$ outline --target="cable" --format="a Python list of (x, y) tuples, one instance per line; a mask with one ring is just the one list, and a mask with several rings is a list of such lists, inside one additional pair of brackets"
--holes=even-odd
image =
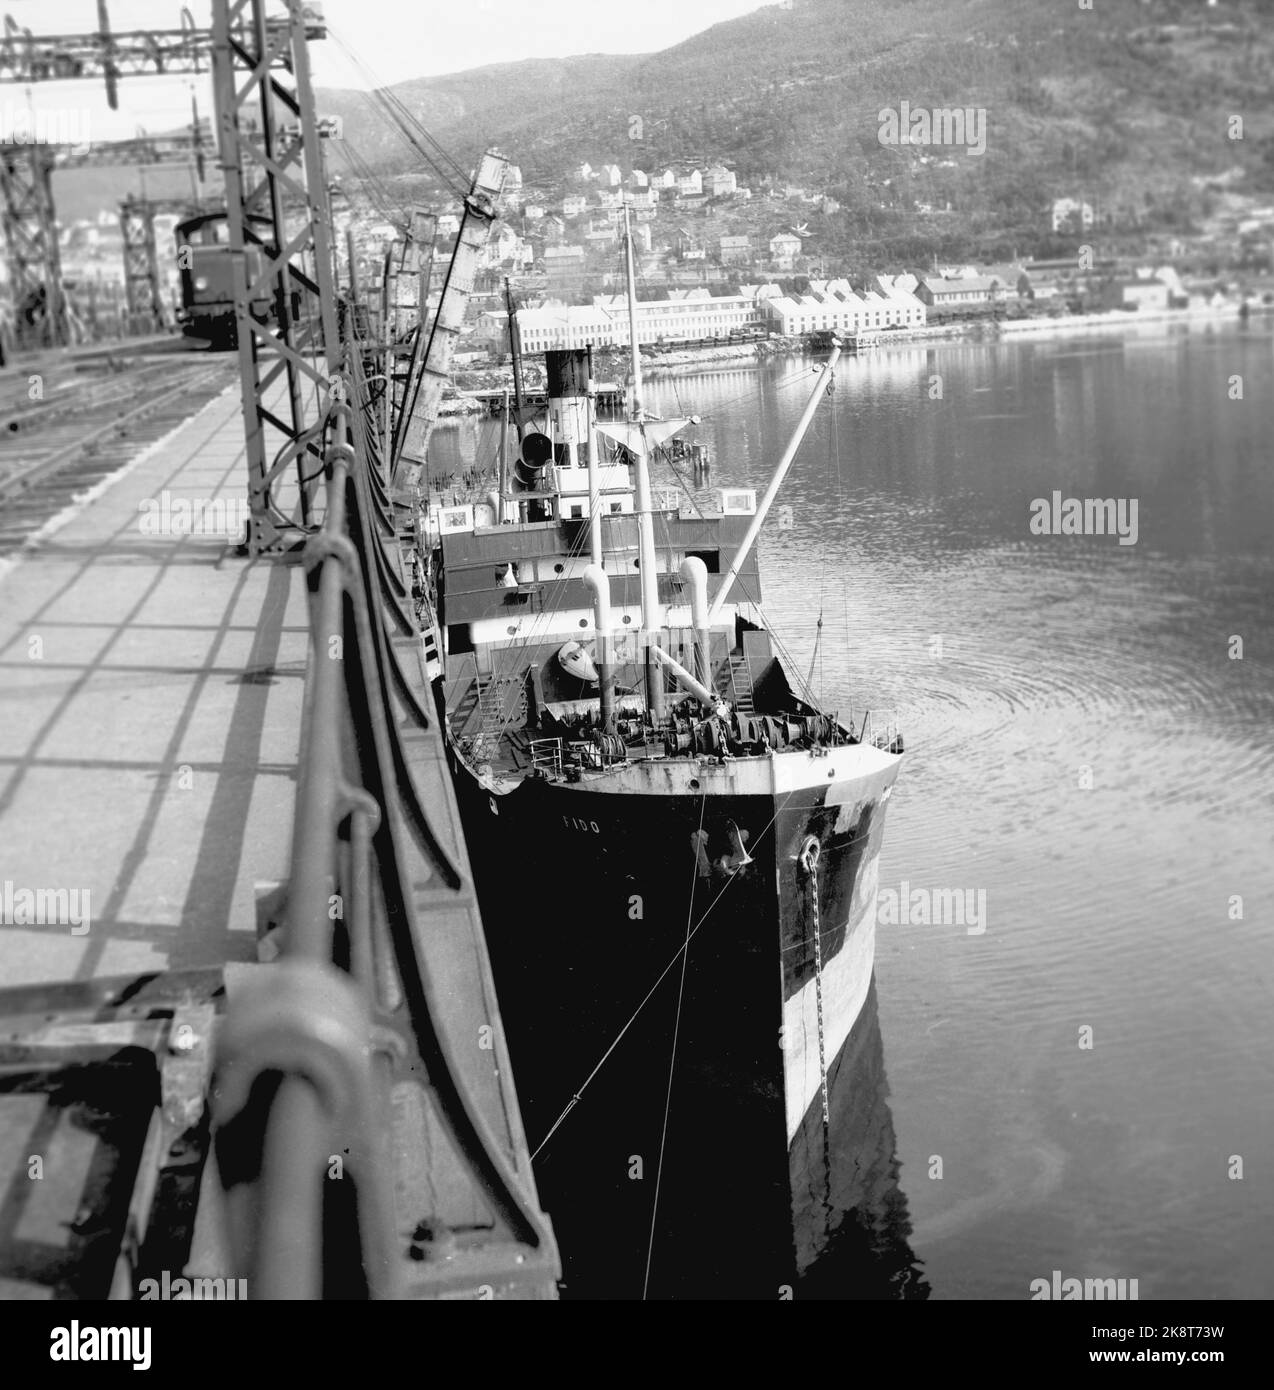
[[(533, 1162), (539, 1155), (582, 1097), (584, 1092), (604, 1065), (678, 960), (687, 951), (690, 942), (700, 929), (724, 894), (737, 881), (739, 874), (730, 877), (718, 892), (637, 1007), (584, 1081), (531, 1155)], [(758, 846), (794, 794), (794, 790), (788, 792), (756, 839)]]
[[(688, 962), (688, 948), (699, 866), (697, 855), (692, 859), (685, 941), (683, 945), (682, 960), (665, 1102), (654, 1194), (643, 1290), (643, 1302), (647, 1297), (655, 1236), (661, 1181), (665, 1151), (678, 1040), (684, 997), (684, 991)], [(702, 841), (704, 813), (708, 797), (705, 791), (700, 798), (700, 814), (696, 837), (697, 853)]]

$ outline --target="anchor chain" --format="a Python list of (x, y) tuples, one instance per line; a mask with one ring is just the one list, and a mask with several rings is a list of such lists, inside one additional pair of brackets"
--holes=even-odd
[(825, 1049), (825, 1034), (822, 983), (821, 924), (819, 898), (818, 862), (820, 855), (820, 845), (816, 838), (811, 835), (806, 838), (799, 857), (801, 866), (809, 876), (812, 906), (812, 917), (815, 963), (815, 982), (822, 1119), (825, 1133), (830, 1125), (829, 1103)]

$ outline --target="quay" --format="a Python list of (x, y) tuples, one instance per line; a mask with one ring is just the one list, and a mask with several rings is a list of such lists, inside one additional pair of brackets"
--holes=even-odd
[[(233, 1051), (248, 1044), (294, 1071), (293, 1089), (332, 1084), (289, 1057), (277, 1020), (327, 1006), (351, 1029), (351, 1006), (315, 968), (284, 970), (298, 862), (310, 862), (322, 888), (318, 845), (298, 842), (307, 719), (314, 720), (316, 651), (324, 672), (328, 651), (312, 642), (312, 600), (301, 552), (250, 559), (236, 534), (158, 533), (142, 524), (154, 499), (226, 502), (208, 515), (235, 516), (246, 472), (238, 386), (227, 389), (41, 532), (0, 574), (0, 914), (0, 1190), (0, 1297), (132, 1297), (147, 1276), (291, 1281), (289, 1296), (358, 1296), (359, 1289), (406, 1297), (555, 1297), (555, 1258), (547, 1228), (535, 1210), (529, 1163), (476, 912), (428, 887), (431, 929), (416, 938), (433, 1036), (402, 1024), (392, 1069), (357, 1047), (350, 1076), (371, 1084), (369, 1097), (344, 1097), (343, 1143), (317, 1120), (319, 1161), (345, 1155), (382, 1209), (362, 1212), (364, 1249), (378, 1241), (380, 1268), (335, 1273), (320, 1266), (317, 1228), (294, 1257), (300, 1277), (244, 1266), (233, 1236), (268, 1180), (244, 1184), (218, 1170), (244, 1156), (210, 1140), (213, 1077), (248, 1067)], [(432, 827), (454, 863), (466, 862), (435, 727), (415, 730), (407, 752), (432, 801)], [(490, 1141), (516, 1193), (512, 1203), (452, 1113), (439, 1058), (452, 1059), (471, 1124)], [(409, 973), (374, 1005), (386, 1028), (418, 984)], [(381, 1153), (360, 1155), (356, 1120), (386, 1127)], [(305, 1191), (304, 1162), (292, 1153), (281, 1185)], [(28, 1182), (28, 1154), (40, 1152), (49, 1182)], [(423, 1055), (432, 1059), (425, 1088), (407, 1076)], [(82, 1233), (71, 1218), (89, 1206), (97, 1226)], [(276, 499), (286, 513), (296, 504), (295, 483)], [(386, 1110), (379, 1119), (364, 1104), (379, 1094)], [(269, 1166), (269, 1134), (257, 1159)], [(243, 1037), (225, 1037), (228, 1016)]]

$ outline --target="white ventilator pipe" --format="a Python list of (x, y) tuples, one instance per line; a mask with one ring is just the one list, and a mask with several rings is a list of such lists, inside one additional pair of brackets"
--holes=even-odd
[(716, 620), (765, 520), (769, 510), (790, 468), (841, 353), (840, 341), (834, 341), (832, 353), (812, 392), (796, 429), (778, 465), (731, 565), (710, 606), (708, 617), (710, 623)]
[(596, 668), (598, 673), (601, 725), (603, 732), (611, 732), (614, 719), (614, 694), (615, 674), (613, 654), (609, 577), (601, 565), (590, 564), (584, 568), (582, 577), (593, 593), (594, 619), (597, 636)]
[(707, 568), (701, 557), (688, 555), (681, 562), (679, 569), (682, 577), (689, 589), (692, 625), (696, 635), (696, 678), (706, 686), (711, 681), (707, 586)]

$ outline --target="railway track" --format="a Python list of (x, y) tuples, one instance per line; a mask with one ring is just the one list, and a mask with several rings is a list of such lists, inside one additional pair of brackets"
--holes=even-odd
[(92, 377), (80, 377), (59, 362), (42, 375), (46, 398), (35, 403), (26, 400), (28, 375), (19, 373), (0, 384), (0, 557), (17, 550), (37, 529), (81, 494), (124, 465), (141, 450), (180, 424), (233, 381), (232, 359), (220, 358), (212, 361), (138, 359)]

